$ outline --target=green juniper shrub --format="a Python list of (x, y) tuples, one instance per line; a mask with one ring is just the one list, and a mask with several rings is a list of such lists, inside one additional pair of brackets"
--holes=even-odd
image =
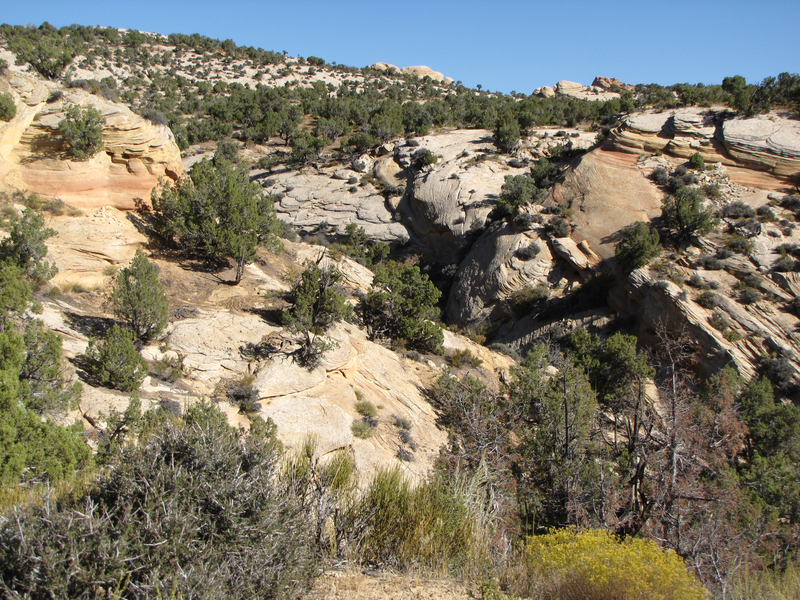
[(16, 116), (16, 106), (10, 94), (4, 93), (0, 93), (0, 121), (8, 122)]
[(546, 300), (549, 294), (549, 288), (545, 283), (540, 283), (535, 286), (528, 286), (514, 292), (508, 299), (509, 305), (515, 315), (522, 316), (532, 311), (544, 301)]
[(301, 363), (310, 368), (317, 366), (325, 351), (333, 348), (335, 344), (324, 336), (325, 332), (338, 321), (349, 319), (352, 313), (352, 307), (347, 303), (340, 283), (343, 277), (341, 272), (333, 266), (321, 267), (317, 264), (309, 263), (293, 286), (291, 293), (292, 306), (283, 313), (284, 324), (292, 331), (302, 336), (300, 353), (298, 357)]
[(703, 207), (702, 193), (698, 189), (684, 187), (665, 197), (662, 201), (662, 213), (661, 220), (664, 227), (672, 232), (678, 242), (684, 241), (696, 235), (704, 235), (710, 232), (714, 225), (712, 209)]
[(105, 123), (105, 119), (97, 109), (91, 108), (82, 109), (76, 105), (71, 105), (67, 111), (66, 118), (59, 123), (58, 128), (60, 134), (66, 144), (67, 154), (76, 160), (81, 161), (89, 160), (103, 148), (102, 134)]
[(519, 124), (516, 118), (510, 115), (506, 115), (498, 120), (494, 130), (494, 141), (496, 146), (503, 152), (507, 153), (512, 151), (516, 146), (520, 139), (520, 129)]
[(659, 235), (657, 230), (642, 222), (638, 221), (621, 231), (621, 239), (615, 249), (616, 260), (623, 272), (628, 273), (642, 267), (659, 254)]
[(700, 171), (705, 171), (705, 164), (703, 156), (699, 152), (695, 152), (691, 157), (689, 163), (690, 168)]
[(123, 391), (134, 391), (138, 389), (148, 372), (148, 365), (134, 345), (134, 334), (115, 324), (107, 333), (105, 338), (99, 341), (95, 339), (90, 340), (85, 357), (86, 371), (101, 385)]
[(390, 261), (381, 264), (374, 277), (371, 288), (362, 304), (362, 312), (371, 338), (389, 338), (395, 340), (403, 340), (412, 349), (439, 354), (443, 353), (443, 333), (440, 325), (429, 320), (438, 316), (437, 302), (442, 294), (430, 280), (416, 265), (404, 265)]
[(57, 233), (53, 228), (44, 228), (44, 218), (42, 214), (28, 207), (19, 218), (15, 213), (10, 220), (11, 229), (8, 236), (0, 242), (0, 260), (17, 266), (23, 270), (28, 278), (39, 283), (49, 280), (57, 273), (56, 265), (43, 259), (47, 254), (46, 240)]
[(134, 334), (138, 342), (145, 342), (158, 336), (167, 325), (169, 308), (165, 291), (158, 277), (156, 265), (150, 262), (141, 250), (137, 250), (131, 265), (120, 270), (116, 277), (115, 285), (111, 295), (111, 303), (115, 316), (123, 322)]
[(228, 389), (226, 393), (226, 397), (231, 404), (238, 407), (240, 412), (246, 414), (254, 413), (260, 411), (259, 395), (258, 390), (253, 386), (254, 378), (252, 375), (246, 375), (234, 382)]

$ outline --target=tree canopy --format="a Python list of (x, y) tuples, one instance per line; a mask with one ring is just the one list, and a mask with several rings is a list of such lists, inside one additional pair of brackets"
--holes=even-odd
[(244, 274), (244, 268), (255, 258), (258, 245), (277, 246), (275, 234), (279, 226), (272, 198), (264, 195), (259, 185), (251, 182), (246, 168), (223, 159), (213, 161), (203, 160), (193, 166), (188, 176), (173, 184), (164, 181), (151, 195), (156, 230), (169, 241), (176, 244), (188, 253), (194, 253), (211, 260), (232, 259), (235, 265), (235, 282), (239, 284)]

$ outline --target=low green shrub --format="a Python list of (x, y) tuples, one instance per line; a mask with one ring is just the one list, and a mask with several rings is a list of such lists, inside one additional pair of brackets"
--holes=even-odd
[(480, 366), (483, 362), (480, 358), (476, 356), (468, 349), (464, 350), (456, 349), (450, 357), (450, 362), (452, 366), (457, 368), (464, 367), (471, 367), (476, 368)]
[(699, 152), (695, 152), (691, 157), (689, 162), (689, 166), (693, 169), (700, 171), (705, 171), (705, 164), (703, 156)]
[(354, 436), (360, 439), (367, 439), (372, 436), (376, 428), (369, 420), (367, 417), (353, 422), (351, 426), (351, 431)]
[(90, 340), (86, 355), (86, 370), (98, 383), (104, 386), (124, 391), (134, 391), (138, 389), (148, 372), (148, 365), (134, 345), (134, 334), (115, 324), (108, 332), (104, 340), (100, 341), (94, 339)]
[(6, 93), (0, 93), (0, 121), (8, 122), (9, 121), (16, 116), (16, 106), (10, 94)]
[(138, 443), (119, 445), (89, 490), (58, 501), (49, 495), (38, 505), (17, 506), (12, 520), (0, 518), (0, 586), (8, 597), (31, 598), (273, 598), (286, 600), (302, 596), (320, 571), (320, 555), (315, 544), (313, 524), (298, 498), (277, 478), (279, 445), (274, 436), (274, 426), (257, 419), (246, 436), (228, 424), (225, 415), (210, 404), (193, 405), (183, 419), (176, 419), (159, 410), (145, 418), (149, 432), (140, 429)]
[(373, 403), (367, 400), (361, 400), (356, 403), (355, 408), (358, 413), (363, 417), (368, 417), (372, 418), (377, 416), (377, 409)]

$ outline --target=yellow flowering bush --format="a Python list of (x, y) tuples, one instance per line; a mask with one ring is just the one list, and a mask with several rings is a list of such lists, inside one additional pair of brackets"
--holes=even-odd
[(707, 592), (686, 569), (683, 560), (673, 551), (664, 551), (654, 542), (642, 539), (621, 540), (607, 531), (597, 530), (578, 532), (574, 529), (559, 529), (547, 534), (528, 538), (525, 548), (528, 576), (543, 597), (555, 600), (702, 600), (707, 597)]

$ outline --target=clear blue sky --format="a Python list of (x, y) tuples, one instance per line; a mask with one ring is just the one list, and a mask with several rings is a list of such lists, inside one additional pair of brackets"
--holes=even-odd
[(115, 1), (45, 0), (23, 2), (7, 0), (0, 14), (0, 21), (16, 25), (48, 21), (56, 26), (73, 24), (113, 26), (162, 33), (196, 33), (294, 55), (313, 56), (359, 68), (379, 61), (404, 66), (424, 64), (471, 87), (478, 85), (493, 91), (530, 93), (533, 89), (565, 79), (589, 85), (596, 74), (616, 78), (628, 83), (720, 83), (724, 76), (740, 74), (752, 83), (785, 71), (800, 72), (800, 0), (693, 0), (632, 1), (628, 0), (523, 1), (501, 0), (402, 0), (394, 3), (377, 0), (282, 0)]

